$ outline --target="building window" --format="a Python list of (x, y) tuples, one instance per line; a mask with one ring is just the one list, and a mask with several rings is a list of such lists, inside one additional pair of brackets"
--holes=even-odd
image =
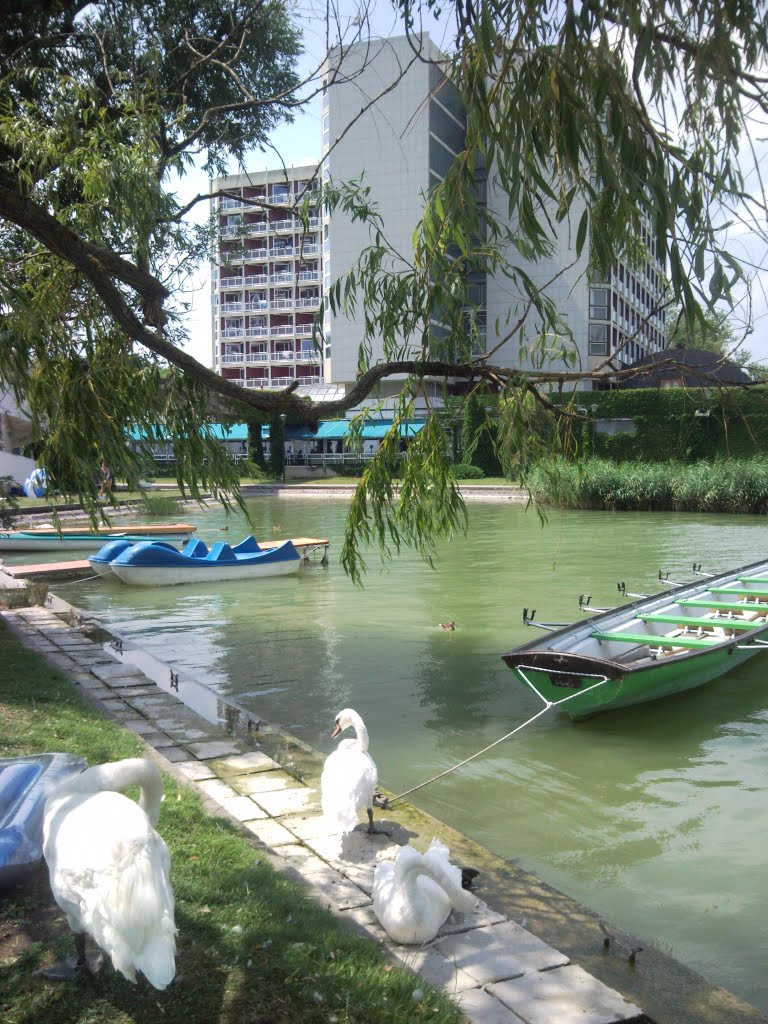
[(609, 301), (609, 290), (605, 288), (590, 288), (590, 318), (595, 319), (608, 319)]
[(608, 354), (608, 327), (604, 324), (589, 324), (589, 355), (600, 356), (604, 356)]

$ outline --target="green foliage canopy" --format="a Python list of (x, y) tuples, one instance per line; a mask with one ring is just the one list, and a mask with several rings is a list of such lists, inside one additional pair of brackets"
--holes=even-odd
[[(199, 364), (184, 351), (184, 321), (172, 297), (184, 275), (206, 253), (206, 239), (188, 224), (172, 192), (172, 180), (200, 153), (211, 171), (243, 160), (247, 150), (267, 144), (270, 130), (312, 94), (298, 84), (293, 65), (302, 45), (289, 8), (280, 0), (96, 0), (9, 0), (0, 28), (0, 378), (28, 404), (44, 448), (42, 462), (69, 480), (93, 514), (93, 466), (103, 453), (117, 476), (136, 482), (139, 467), (124, 445), (125, 430), (136, 426), (149, 437), (157, 424), (173, 436), (180, 482), (193, 493), (238, 494), (235, 471), (203, 428), (214, 398), (236, 416), (247, 406), (268, 418), (281, 409), (309, 423), (358, 406), (389, 376), (404, 380), (391, 443), (382, 445), (350, 510), (345, 566), (359, 578), (359, 541), (373, 535), (384, 549), (406, 540), (427, 554), (434, 533), (462, 527), (443, 431), (424, 428), (398, 496), (392, 487), (395, 441), (419, 394), (430, 404), (425, 378), (498, 391), (523, 466), (542, 445), (526, 426), (531, 400), (549, 410), (553, 393), (617, 376), (611, 363), (581, 366), (550, 282), (535, 281), (529, 266), (552, 250), (558, 225), (570, 224), (576, 256), (589, 252), (589, 273), (604, 277), (618, 258), (642, 263), (648, 243), (667, 255), (671, 297), (688, 310), (728, 302), (747, 275), (721, 232), (723, 210), (763, 202), (750, 199), (743, 160), (750, 117), (768, 113), (765, 75), (767, 25), (762, 5), (750, 0), (660, 0), (650, 9), (638, 0), (560, 4), (511, 0), (455, 1), (455, 36), (437, 70), (455, 87), (466, 112), (466, 144), (441, 183), (431, 192), (410, 253), (394, 252), (372, 197), (360, 183), (337, 183), (324, 190), (323, 203), (369, 224), (371, 241), (351, 271), (336, 283), (325, 301), (337, 313), (361, 308), (365, 322), (356, 383), (342, 399), (311, 404), (292, 392), (245, 391)], [(499, 343), (484, 351), (480, 306), (470, 284), (478, 272), (506, 276), (514, 295)], [(428, 59), (415, 28), (438, 0), (399, 5), (417, 59)], [(532, 369), (496, 364), (496, 354), (507, 339), (532, 354)], [(505, 193), (507, 208), (495, 214), (483, 200), (482, 182), (490, 176)], [(372, 360), (374, 338), (382, 342), (384, 359)]]

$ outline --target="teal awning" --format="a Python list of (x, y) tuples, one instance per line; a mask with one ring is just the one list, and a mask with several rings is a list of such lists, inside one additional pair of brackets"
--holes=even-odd
[[(350, 424), (348, 420), (320, 421), (317, 431), (313, 431), (305, 426), (286, 426), (284, 433), (286, 440), (308, 440), (315, 441), (344, 439), (350, 434)], [(227, 426), (220, 423), (209, 424), (209, 432), (212, 437), (223, 442), (246, 442), (248, 437), (248, 424), (238, 423)], [(392, 421), (370, 421), (363, 428), (361, 437), (365, 440), (383, 439), (392, 427)], [(424, 423), (415, 421), (400, 424), (400, 437), (413, 436), (423, 428)], [(130, 432), (131, 439), (137, 441), (146, 440), (146, 435), (134, 427)], [(263, 424), (261, 428), (263, 438), (269, 440), (269, 424)], [(165, 434), (158, 431), (156, 441), (161, 442), (170, 440)]]

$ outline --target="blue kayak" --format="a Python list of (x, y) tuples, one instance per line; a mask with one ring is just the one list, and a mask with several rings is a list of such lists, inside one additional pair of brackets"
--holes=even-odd
[(109, 562), (112, 573), (126, 583), (133, 585), (168, 585), (286, 575), (296, 573), (301, 565), (301, 555), (290, 540), (273, 547), (262, 549), (254, 537), (250, 536), (235, 546), (222, 542), (215, 543), (210, 549), (200, 540), (190, 540), (181, 552), (168, 545), (154, 542), (137, 544), (126, 548)]
[(58, 784), (87, 768), (87, 762), (82, 758), (63, 753), (46, 753), (0, 760), (0, 889), (7, 888), (21, 880), (24, 874), (41, 860), (43, 847), (43, 818), (45, 802), (48, 796)]

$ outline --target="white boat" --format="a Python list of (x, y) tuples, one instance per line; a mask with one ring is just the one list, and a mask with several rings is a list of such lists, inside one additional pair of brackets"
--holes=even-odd
[(55, 528), (49, 526), (27, 530), (0, 531), (0, 551), (13, 551), (24, 552), (47, 551), (97, 550), (109, 539), (124, 539), (132, 544), (156, 540), (172, 543), (185, 543), (191, 536), (197, 527), (188, 524), (176, 523), (174, 524), (142, 525), (133, 524), (120, 527), (105, 527), (93, 532), (86, 529), (66, 528), (59, 533)]
[[(154, 542), (138, 544), (127, 548), (109, 561), (112, 573), (124, 582), (132, 585), (157, 586), (249, 579), (297, 573), (302, 561), (301, 555), (290, 540), (264, 551), (253, 537), (249, 536), (234, 548), (223, 542), (216, 542), (209, 551), (201, 540), (190, 540), (181, 553), (168, 544)], [(110, 557), (111, 552), (104, 551), (104, 557)]]

